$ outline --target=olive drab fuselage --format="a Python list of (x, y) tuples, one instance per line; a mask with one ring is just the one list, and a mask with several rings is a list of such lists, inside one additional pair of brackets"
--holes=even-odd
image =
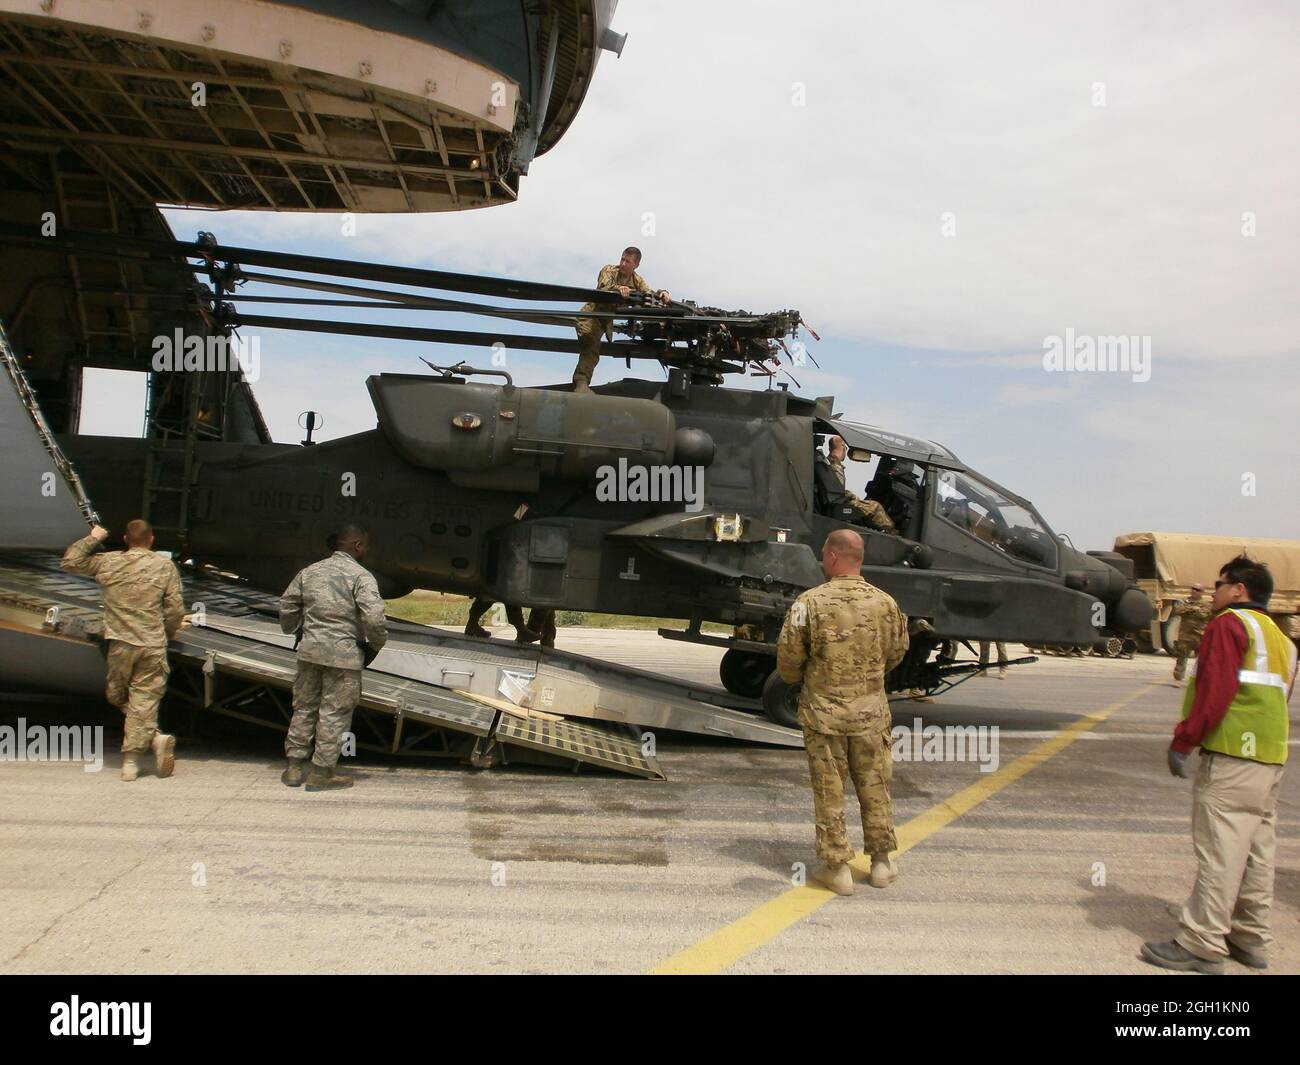
[[(772, 641), (794, 596), (822, 581), (819, 550), (829, 531), (852, 524), (816, 468), (818, 448), (831, 433), (877, 457), (867, 496), (884, 504), (901, 536), (859, 527), (865, 546), (863, 576), (892, 595), (908, 617), (929, 619), (936, 637), (1078, 644), (1147, 624), (1129, 578), (1116, 563), (1077, 552), (1054, 536), (1028, 502), (976, 475), (940, 446), (843, 421), (832, 414), (830, 399), (808, 400), (781, 389), (751, 390), (700, 384), (676, 369), (665, 383), (630, 379), (578, 394), (566, 388), (523, 388), (454, 376), (382, 374), (367, 381), (380, 423), (375, 430), (311, 446), (201, 443), (190, 498), (188, 554), (278, 593), (300, 568), (326, 554), (326, 538), (347, 520), (369, 527), (372, 547), (366, 561), (388, 599), (421, 588), (543, 607), (760, 625)], [(70, 436), (62, 440), (109, 522), (122, 522), (137, 508), (144, 455), (141, 441)]]

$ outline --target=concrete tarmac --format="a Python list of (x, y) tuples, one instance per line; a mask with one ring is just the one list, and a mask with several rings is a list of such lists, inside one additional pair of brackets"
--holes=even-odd
[[(1048, 659), (1012, 670), (1009, 679), (975, 678), (932, 703), (895, 702), (895, 725), (998, 726), (997, 761), (916, 760), (895, 762), (893, 793), (902, 854), (900, 879), (886, 891), (860, 884), (851, 899), (797, 886), (801, 865), (814, 865), (811, 797), (804, 753), (665, 734), (657, 737), (666, 783), (528, 768), (476, 771), (454, 763), (358, 759), (356, 788), (315, 795), (281, 786), (277, 737), (253, 731), (179, 745), (175, 777), (120, 783), (116, 735), (102, 773), (68, 763), (0, 762), (0, 973), (569, 972), (721, 971), (742, 973), (1162, 973), (1136, 957), (1142, 939), (1168, 938), (1177, 925), (1167, 908), (1185, 898), (1194, 874), (1189, 822), (1191, 782), (1168, 774), (1164, 754), (1183, 693), (1167, 685), (1170, 659), (1143, 656), (1134, 660)], [(563, 629), (561, 648), (715, 684), (718, 652), (631, 631)], [(1300, 781), (1294, 768), (1284, 779), (1279, 826), (1271, 972), (1300, 973)], [(0, 724), (101, 720), (102, 708), (35, 699), (12, 701), (0, 711)], [(861, 841), (852, 794), (846, 802), (851, 840)], [(1257, 975), (1230, 961), (1230, 975)]]

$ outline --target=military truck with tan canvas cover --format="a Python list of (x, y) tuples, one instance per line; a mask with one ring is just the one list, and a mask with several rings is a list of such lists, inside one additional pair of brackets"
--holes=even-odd
[(1283, 631), (1294, 640), (1300, 640), (1300, 541), (1155, 532), (1139, 532), (1118, 536), (1113, 551), (1133, 561), (1137, 586), (1152, 600), (1155, 610), (1149, 634), (1138, 642), (1143, 651), (1170, 648), (1177, 637), (1178, 618), (1174, 611), (1175, 604), (1188, 598), (1194, 581), (1204, 584), (1208, 596), (1223, 564), (1242, 552), (1268, 565), (1274, 580), (1274, 592), (1269, 604), (1270, 613)]

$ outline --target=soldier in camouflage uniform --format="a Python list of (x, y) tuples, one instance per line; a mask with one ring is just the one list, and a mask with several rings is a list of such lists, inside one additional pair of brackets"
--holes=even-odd
[(865, 852), (871, 855), (870, 884), (886, 888), (898, 874), (889, 856), (896, 846), (888, 787), (892, 772), (891, 718), (884, 686), (884, 675), (903, 659), (909, 644), (906, 620), (891, 596), (867, 583), (860, 574), (863, 548), (859, 533), (842, 528), (830, 534), (823, 547), (823, 566), (828, 582), (802, 593), (791, 607), (778, 640), (777, 672), (789, 684), (802, 682), (798, 714), (808, 756), (815, 808), (817, 853), (824, 863), (812, 873), (813, 879), (840, 895), (853, 894), (853, 881), (848, 865), (854, 854), (848, 842), (844, 817), (844, 777), (852, 777), (861, 810)]
[(1293, 614), (1289, 615), (1275, 615), (1275, 621), (1286, 635), (1300, 648), (1300, 614)]
[(301, 632), (297, 653), (298, 665), (293, 691), (294, 711), (286, 740), (287, 767), (281, 781), (292, 788), (305, 782), (308, 792), (351, 787), (354, 780), (335, 772), (344, 733), (350, 728), (353, 712), (360, 698), (365, 652), (377, 653), (387, 641), (385, 608), (374, 576), (360, 564), (370, 546), (367, 531), (351, 523), (340, 532), (333, 555), (298, 572), (280, 600), (280, 621), (283, 632)]
[(96, 524), (89, 535), (68, 547), (60, 566), (70, 572), (92, 575), (104, 590), (104, 638), (107, 644), (107, 699), (124, 713), (122, 781), (137, 780), (141, 752), (152, 751), (160, 778), (173, 773), (175, 737), (158, 731), (158, 709), (168, 678), (167, 642), (178, 633), (184, 620), (184, 606), (179, 575), (172, 561), (152, 551), (153, 531), (148, 523), (139, 519), (129, 522), (124, 535), (127, 551), (97, 553), (110, 533)]
[(893, 535), (898, 535), (898, 531), (882, 505), (878, 501), (862, 499), (847, 489), (843, 463), (847, 453), (847, 446), (840, 436), (831, 436), (829, 443), (829, 452), (827, 464), (836, 476), (843, 491), (843, 501), (852, 507), (859, 515), (868, 527)]
[[(641, 260), (641, 251), (635, 247), (627, 247), (623, 252), (618, 265), (607, 265), (599, 271), (596, 288), (603, 291), (617, 291), (624, 300), (628, 299), (633, 291), (654, 296), (666, 304), (671, 298), (666, 290), (655, 290), (636, 272)], [(575, 391), (588, 391), (592, 377), (600, 356), (601, 338), (613, 336), (612, 324), (593, 318), (579, 318), (576, 323), (579, 346), (579, 359), (572, 379)], [(580, 309), (585, 313), (597, 310), (596, 304), (590, 301)]]
[(1188, 659), (1196, 654), (1204, 630), (1213, 613), (1212, 599), (1204, 596), (1204, 584), (1193, 582), (1188, 600), (1176, 606), (1174, 613), (1180, 617), (1178, 636), (1174, 646), (1176, 658), (1171, 684), (1181, 687)]

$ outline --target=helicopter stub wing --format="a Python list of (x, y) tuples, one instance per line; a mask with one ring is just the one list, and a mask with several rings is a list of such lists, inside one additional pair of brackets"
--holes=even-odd
[[(668, 513), (641, 520), (611, 531), (605, 536), (624, 542), (630, 541), (647, 550), (668, 558), (715, 572), (733, 575), (737, 570), (737, 559), (744, 559), (742, 575), (763, 577), (766, 572), (756, 560), (767, 557), (761, 545), (777, 548), (803, 548), (816, 564), (818, 555), (814, 549), (786, 537), (790, 530), (747, 515), (712, 510), (696, 513)], [(898, 536), (881, 534), (862, 527), (854, 527), (864, 537), (864, 565), (890, 566), (915, 561), (920, 544)], [(740, 552), (732, 550), (701, 551), (701, 547), (745, 545), (749, 550)], [(812, 584), (820, 583), (824, 579), (818, 565)]]
[(658, 515), (611, 531), (605, 535), (622, 543), (630, 543), (673, 564), (730, 581), (754, 580), (778, 588), (784, 586), (807, 588), (824, 580), (818, 559), (808, 544), (777, 538), (777, 531), (765, 522), (742, 515), (706, 511), (699, 513), (674, 513)]

